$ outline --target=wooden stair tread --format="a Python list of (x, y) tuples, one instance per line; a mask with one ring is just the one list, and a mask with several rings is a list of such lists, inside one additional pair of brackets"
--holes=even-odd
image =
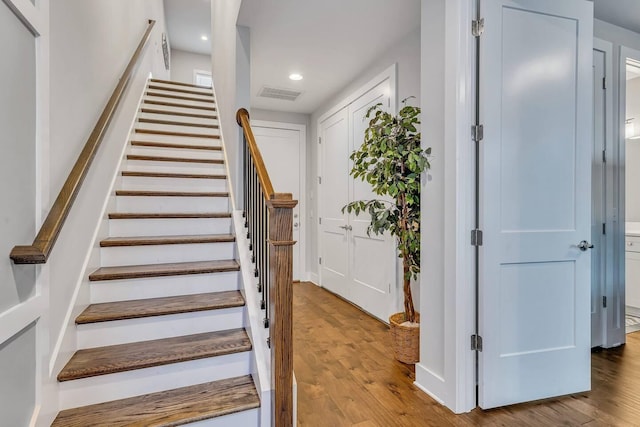
[(235, 413), (260, 407), (260, 400), (251, 376), (246, 376), (233, 378), (170, 390), (124, 399), (61, 411), (53, 423), (51, 427), (121, 427), (130, 426), (163, 427), (175, 426)]
[(251, 350), (251, 343), (244, 328), (211, 332), (123, 344), (79, 350), (74, 354), (59, 374), (57, 378), (60, 382), (164, 365), (242, 352)]
[(211, 90), (211, 87), (207, 86), (203, 86), (192, 84), (181, 82), (166, 80), (152, 78), (154, 79), (150, 79), (151, 82), (157, 83), (161, 83), (174, 85), (190, 87), (205, 89)]
[(168, 162), (200, 163), (211, 164), (223, 164), (225, 160), (219, 159), (188, 158), (174, 157), (165, 156), (143, 155), (127, 154), (127, 160), (151, 161)]
[(197, 102), (210, 103), (214, 102), (212, 95), (201, 95), (211, 99), (199, 98), (191, 96), (176, 95), (157, 92), (147, 91), (145, 96), (156, 97), (160, 97), (180, 100), (184, 100)]
[(171, 115), (175, 116), (196, 118), (207, 119), (215, 119), (219, 118), (215, 115), (211, 115), (192, 113), (180, 112), (167, 110), (163, 110), (147, 108), (142, 107), (140, 111), (143, 113), (152, 114), (156, 114)]
[(224, 292), (204, 293), (200, 294), (166, 297), (153, 298), (94, 304), (89, 305), (75, 320), (76, 324), (84, 324), (167, 315), (222, 309), (243, 306), (245, 302), (239, 291), (226, 291)]
[(189, 219), (198, 218), (196, 219), (205, 218), (231, 218), (231, 213), (226, 213), (206, 212), (204, 213), (111, 213), (108, 215), (109, 219)]
[(175, 87), (170, 87), (155, 85), (150, 85), (149, 84), (148, 89), (153, 90), (165, 90), (183, 93), (200, 95), (213, 97), (213, 92), (209, 93), (205, 92), (186, 89), (179, 88)]
[(140, 134), (144, 134), (163, 135), (167, 136), (188, 137), (198, 138), (215, 139), (220, 139), (220, 135), (205, 134), (199, 133), (182, 132), (168, 131), (149, 129), (136, 128), (135, 132)]
[(228, 197), (230, 193), (226, 192), (193, 192), (171, 191), (158, 191), (136, 190), (116, 190), (116, 196), (133, 196), (156, 197)]
[(180, 178), (203, 179), (227, 179), (226, 175), (220, 174), (198, 174), (184, 173), (162, 172), (133, 171), (132, 171), (122, 171), (122, 176), (137, 177), (164, 178)]
[(222, 151), (222, 147), (220, 146), (197, 145), (191, 144), (167, 143), (158, 142), (150, 141), (144, 141), (132, 140), (130, 144), (133, 146), (152, 147), (163, 148), (190, 149), (199, 150)]
[(138, 121), (140, 123), (144, 123), (162, 125), (184, 126), (189, 127), (197, 127), (213, 129), (218, 129), (220, 125), (214, 124), (192, 123), (180, 121), (166, 120), (155, 119), (143, 118), (139, 118)]
[(152, 277), (175, 276), (179, 275), (200, 274), (226, 272), (239, 270), (239, 264), (234, 260), (213, 260), (209, 261), (186, 262), (174, 263), (152, 264), (126, 266), (101, 267), (88, 276), (90, 281), (100, 281), (130, 279)]
[(198, 109), (210, 111), (216, 111), (216, 107), (201, 106), (197, 106), (172, 102), (164, 101), (150, 100), (146, 99), (142, 101), (144, 104), (164, 106), (181, 108), (192, 109)]
[(183, 244), (216, 243), (235, 242), (235, 236), (228, 234), (204, 234), (202, 235), (181, 235), (159, 236), (146, 236), (124, 237), (110, 237), (105, 239), (100, 242), (100, 247), (140, 246), (160, 245)]

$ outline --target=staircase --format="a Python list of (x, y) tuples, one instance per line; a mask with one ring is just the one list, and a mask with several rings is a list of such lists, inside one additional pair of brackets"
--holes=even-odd
[(148, 85), (116, 187), (113, 211), (109, 213), (109, 237), (100, 242), (101, 267), (89, 275), (91, 305), (76, 318), (78, 349), (58, 375), (61, 410), (52, 426), (173, 426), (193, 423), (199, 426), (259, 426), (259, 399), (251, 374), (252, 343), (243, 327), (245, 302), (240, 290), (240, 279), (224, 161), (212, 90), (185, 84), (151, 79)]

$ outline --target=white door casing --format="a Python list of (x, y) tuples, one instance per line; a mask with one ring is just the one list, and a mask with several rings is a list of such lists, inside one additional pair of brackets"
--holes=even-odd
[(306, 126), (302, 125), (268, 121), (252, 120), (251, 125), (257, 143), (275, 189), (279, 192), (292, 193), (293, 198), (299, 202), (293, 211), (293, 239), (297, 242), (293, 249), (293, 280), (301, 280), (306, 271), (305, 260), (305, 233), (306, 225), (303, 220), (306, 216), (305, 212), (306, 164)]
[(480, 222), (484, 235), (479, 264), (479, 329), (484, 347), (479, 354), (479, 404), (483, 409), (588, 390), (590, 386), (590, 252), (578, 249), (577, 244), (591, 237), (591, 193), (593, 4), (580, 0), (482, 0), (480, 10), (485, 26), (480, 41), (480, 116), (484, 129), (480, 165)]
[(367, 200), (375, 197), (368, 184), (352, 179), (349, 174), (352, 164), (349, 155), (362, 143), (367, 123), (364, 118), (369, 107), (380, 103), (393, 114), (395, 109), (395, 68), (393, 67), (371, 82), (324, 116), (320, 118), (318, 126), (321, 143), (319, 147), (320, 154), (319, 215), (322, 221), (319, 225), (320, 245), (320, 281), (322, 286), (347, 299), (381, 320), (386, 321), (396, 306), (396, 267), (395, 242), (390, 235), (367, 235), (369, 220), (365, 213), (358, 216), (342, 213), (342, 208), (348, 203), (355, 200)]

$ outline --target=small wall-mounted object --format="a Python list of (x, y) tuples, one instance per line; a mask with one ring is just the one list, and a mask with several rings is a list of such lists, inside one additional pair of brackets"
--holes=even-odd
[(167, 70), (171, 69), (170, 68), (170, 55), (169, 42), (166, 33), (162, 33), (162, 46), (164, 60), (165, 68)]
[(632, 118), (630, 118), (625, 120), (625, 139), (636, 140), (640, 139), (640, 133), (636, 128), (634, 123), (632, 122), (636, 119)]

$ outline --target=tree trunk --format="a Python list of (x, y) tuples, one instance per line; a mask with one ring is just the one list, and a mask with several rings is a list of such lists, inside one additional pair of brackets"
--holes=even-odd
[(409, 263), (406, 255), (403, 258), (403, 268), (404, 272), (403, 276), (404, 284), (403, 291), (404, 289), (404, 304), (405, 320), (414, 323), (416, 319), (414, 306), (412, 297), (412, 293), (410, 284), (411, 280), (411, 275), (409, 271)]

